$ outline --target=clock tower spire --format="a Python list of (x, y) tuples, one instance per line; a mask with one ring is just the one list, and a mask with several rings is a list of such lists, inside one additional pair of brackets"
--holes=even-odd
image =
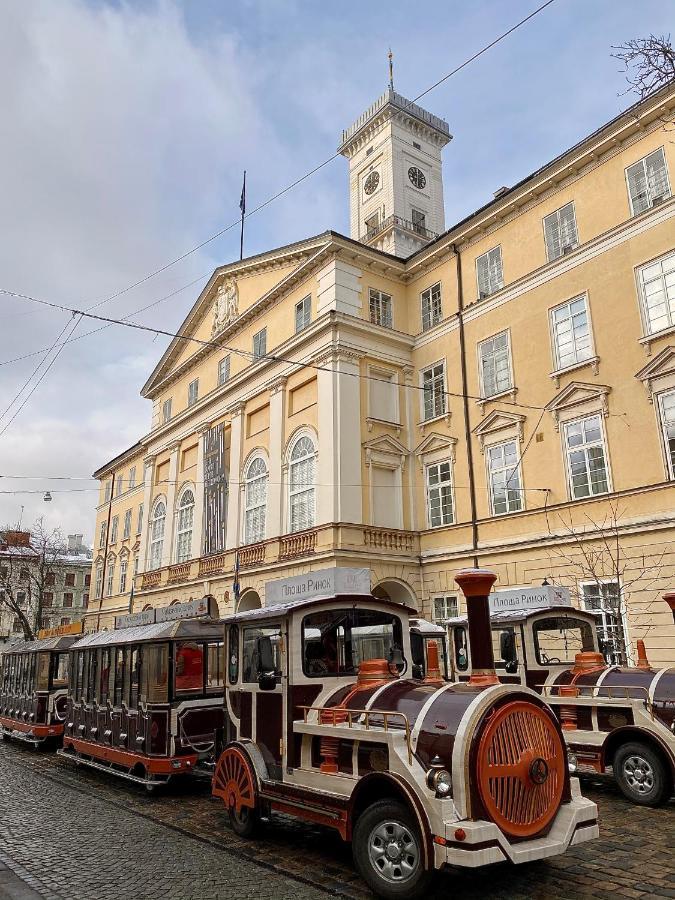
[(389, 49), (389, 85), (385, 93), (362, 114), (343, 134), (339, 152), (348, 159), (350, 180), (350, 233), (352, 238), (398, 256), (406, 257), (428, 243), (445, 230), (441, 154), (442, 148), (452, 139), (447, 122), (425, 110), (396, 92), (393, 85), (393, 53)]

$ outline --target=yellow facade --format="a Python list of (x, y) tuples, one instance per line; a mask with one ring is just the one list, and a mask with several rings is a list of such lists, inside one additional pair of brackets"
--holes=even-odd
[[(646, 265), (675, 253), (675, 147), (662, 125), (675, 106), (675, 90), (664, 91), (619, 117), (405, 260), (331, 232), (217, 269), (142, 391), (153, 404), (152, 427), (137, 446), (98, 471), (103, 483), (137, 465), (139, 484), (107, 503), (103, 487), (97, 514), (97, 543), (102, 522), (131, 508), (135, 528), (140, 504), (146, 510), (140, 536), (98, 548), (94, 569), (125, 551), (139, 558), (133, 609), (213, 593), (223, 613), (232, 610), (235, 558), (239, 559), (241, 604), (264, 603), (265, 581), (335, 564), (371, 567), (373, 589), (414, 604), (428, 617), (452, 611), (457, 569), (476, 564), (496, 570), (499, 587), (553, 583), (569, 586), (576, 603), (599, 606), (599, 625), (607, 637), (620, 633), (630, 660), (641, 637), (654, 664), (675, 658), (675, 629), (660, 593), (674, 587), (675, 431), (675, 274), (662, 276), (666, 294), (672, 281), (672, 310), (650, 321), (642, 286)], [(220, 423), (227, 492), (217, 552), (204, 552), (209, 512), (205, 436)], [(662, 150), (667, 180), (660, 197), (640, 212), (631, 204), (630, 167)], [(572, 203), (575, 239), (554, 259), (546, 227)], [(118, 584), (89, 610), (106, 627), (131, 604)], [(480, 297), (476, 266), (493, 248), (501, 247), (501, 278)], [(162, 545), (151, 551), (153, 510), (165, 506)], [(440, 307), (432, 324), (423, 318), (423, 294), (431, 289)], [(442, 386), (437, 395), (424, 383), (424, 371), (435, 366)], [(254, 336), (266, 330), (264, 354), (253, 360)], [(313, 446), (303, 470), (292, 454)], [(219, 385), (219, 363), (229, 355), (227, 379)], [(189, 404), (189, 385), (198, 379), (198, 391)], [(161, 415), (169, 399), (172, 413), (165, 423)], [(252, 483), (256, 459), (262, 482)], [(440, 492), (429, 479), (444, 478)], [(592, 496), (582, 496), (584, 476)]]

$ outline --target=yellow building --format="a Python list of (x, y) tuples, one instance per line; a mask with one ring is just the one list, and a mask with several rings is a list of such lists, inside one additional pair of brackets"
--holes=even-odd
[(675, 115), (675, 89), (668, 88), (622, 114), (448, 230), (444, 225), (441, 151), (450, 139), (447, 123), (389, 90), (344, 133), (340, 150), (350, 163), (351, 238), (330, 232), (217, 268), (141, 392), (152, 402), (152, 426), (136, 445), (102, 468), (93, 582), (98, 587), (88, 620), (109, 626), (115, 613), (212, 593), (224, 612), (234, 609), (235, 562), (238, 558), (241, 608), (264, 604), (266, 581), (333, 566), (370, 567), (373, 591), (416, 605), (427, 617), (445, 618), (458, 610), (454, 573), (475, 563), (498, 572), (498, 587), (552, 583), (569, 587), (576, 602), (598, 611), (598, 627), (614, 659), (633, 658), (636, 639), (644, 638), (653, 663), (675, 658), (675, 628), (660, 593), (675, 586), (675, 202), (671, 194), (675, 148), (662, 123)]

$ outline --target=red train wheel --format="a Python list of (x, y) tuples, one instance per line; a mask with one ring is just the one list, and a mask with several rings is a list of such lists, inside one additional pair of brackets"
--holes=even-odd
[(237, 834), (248, 838), (255, 832), (259, 819), (257, 808), (254, 775), (250, 762), (244, 752), (237, 747), (229, 747), (221, 755), (217, 764), (212, 786), (212, 795), (221, 797), (228, 810), (232, 826)]

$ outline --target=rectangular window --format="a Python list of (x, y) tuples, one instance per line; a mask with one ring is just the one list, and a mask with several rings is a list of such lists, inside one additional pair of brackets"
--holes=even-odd
[(382, 421), (396, 423), (400, 422), (398, 396), (398, 385), (395, 373), (390, 371), (370, 367), (368, 373), (369, 404), (368, 413), (369, 417)]
[(137, 534), (140, 534), (142, 532), (143, 520), (143, 514), (144, 510), (143, 508), (143, 504), (141, 504), (138, 509), (137, 530)]
[(90, 586), (91, 580), (91, 576), (90, 574), (86, 574), (84, 578), (84, 586), (88, 588)]
[(523, 506), (523, 497), (517, 441), (514, 440), (488, 448), (487, 453), (488, 470), (491, 505), (493, 515), (502, 515), (522, 510)]
[(88, 607), (89, 601), (89, 593), (84, 593), (82, 598), (83, 602), (83, 607), (86, 609)]
[(128, 485), (128, 489), (134, 488), (136, 483), (136, 465), (130, 468), (129, 472)]
[(554, 365), (556, 371), (578, 364), (593, 357), (593, 351), (588, 311), (587, 296), (580, 296), (551, 310), (550, 315), (552, 337), (554, 352)]
[(63, 594), (63, 607), (69, 608), (73, 606), (73, 593), (68, 592)]
[(120, 594), (124, 594), (126, 591), (127, 576), (128, 566), (128, 559), (124, 556), (120, 561)]
[(625, 169), (632, 215), (637, 215), (667, 199), (671, 194), (665, 157), (663, 148), (660, 148)]
[(663, 439), (667, 460), (669, 479), (675, 479), (675, 391), (671, 391), (660, 395), (658, 399)]
[(118, 533), (118, 525), (119, 519), (117, 515), (112, 517), (111, 526), (110, 543), (114, 545), (117, 541)]
[(175, 643), (174, 684), (176, 695), (187, 695), (202, 694), (204, 690), (204, 644), (191, 641), (183, 641)]
[(172, 399), (170, 398), (163, 402), (162, 409), (162, 423), (165, 424), (170, 421), (172, 412)]
[(43, 594), (42, 607), (51, 607), (53, 603), (53, 592), (44, 592)]
[(596, 625), (599, 647), (609, 665), (627, 665), (627, 639), (624, 627), (622, 604), (622, 596), (620, 584), (616, 580), (587, 582), (581, 585), (584, 604), (585, 609), (593, 611), (598, 615)]
[(509, 331), (505, 331), (484, 341), (479, 344), (479, 356), (481, 391), (482, 397), (490, 397), (507, 391), (513, 388), (511, 370), (510, 347)]
[(569, 484), (571, 497), (577, 499), (607, 493), (609, 489), (603, 429), (600, 415), (594, 415), (578, 421), (564, 424), (564, 436), (567, 460)]
[(429, 526), (433, 528), (453, 524), (454, 518), (452, 487), (452, 478), (451, 463), (448, 461), (429, 465), (426, 468), (426, 479), (427, 513)]
[(108, 502), (110, 500), (111, 496), (112, 484), (111, 480), (106, 480), (104, 488), (104, 502)]
[(228, 381), (230, 377), (230, 369), (231, 359), (229, 354), (220, 360), (218, 366), (218, 384), (222, 385)]
[(119, 496), (122, 492), (124, 488), (124, 483), (123, 479), (120, 477), (116, 479), (116, 496)]
[(100, 599), (102, 595), (102, 577), (103, 575), (102, 566), (97, 566), (96, 571), (95, 591), (95, 595), (96, 599)]
[(124, 520), (123, 535), (123, 539), (129, 539), (131, 532), (131, 526), (132, 510), (130, 509), (125, 512)]
[(444, 368), (444, 362), (439, 362), (421, 372), (423, 392), (423, 416), (425, 421), (446, 414), (446, 402)]
[(503, 287), (503, 275), (501, 246), (497, 246), (483, 254), (476, 259), (476, 264), (478, 291), (479, 299), (483, 299), (489, 296)]
[(65, 578), (65, 585), (68, 586), (75, 586), (75, 573), (66, 573)]
[(547, 259), (551, 261), (573, 250), (578, 244), (578, 238), (574, 207), (575, 203), (571, 202), (547, 216), (543, 220)]
[(393, 328), (392, 305), (392, 300), (391, 296), (380, 291), (371, 288), (369, 292), (369, 305), (370, 319), (371, 323), (390, 328)]
[(421, 293), (421, 305), (422, 329), (425, 331), (439, 323), (442, 319), (441, 284), (437, 283)]
[(188, 407), (193, 405), (197, 402), (198, 398), (199, 390), (199, 379), (194, 379), (188, 386), (188, 402), (187, 400)]
[(639, 287), (646, 333), (651, 334), (675, 325), (675, 252), (640, 268), (638, 272)]
[(380, 220), (379, 212), (376, 212), (365, 220), (366, 234), (366, 238), (370, 238), (372, 236), (377, 232), (379, 228)]
[(388, 467), (383, 465), (370, 465), (371, 494), (372, 500), (371, 520), (373, 525), (385, 528), (402, 528), (401, 517), (401, 508), (402, 504), (401, 491), (401, 476), (400, 469)]
[(107, 529), (106, 522), (102, 522), (100, 526), (99, 539), (99, 547), (102, 548), (105, 546), (106, 540), (106, 531)]
[(114, 568), (115, 570), (114, 562), (108, 562), (108, 568), (106, 576), (106, 596), (112, 596), (113, 592), (114, 574)]
[(441, 596), (433, 598), (433, 619), (437, 622), (442, 622), (447, 619), (457, 617), (459, 614), (458, 600), (457, 596)]
[(295, 305), (295, 332), (298, 333), (310, 324), (311, 320), (311, 296), (307, 296)]
[(55, 585), (56, 577), (54, 572), (48, 572), (45, 576), (45, 585), (50, 586)]
[(266, 342), (267, 330), (268, 329), (264, 328), (253, 336), (253, 359), (259, 359), (265, 356), (267, 352)]
[(26, 601), (26, 592), (22, 591), (18, 591), (16, 595), (17, 605), (21, 606), (25, 605)]
[(413, 230), (420, 235), (426, 235), (426, 216), (424, 212), (413, 208), (411, 211), (411, 217)]

